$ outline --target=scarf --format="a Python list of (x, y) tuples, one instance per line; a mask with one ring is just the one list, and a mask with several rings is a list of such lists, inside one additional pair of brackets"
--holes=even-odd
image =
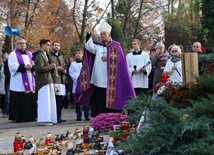
[(170, 56), (169, 55), (165, 50), (163, 53), (159, 54), (159, 59), (162, 63), (163, 62), (169, 59)]
[(181, 57), (180, 56), (178, 57), (173, 56), (171, 59), (172, 62), (175, 63), (181, 60)]

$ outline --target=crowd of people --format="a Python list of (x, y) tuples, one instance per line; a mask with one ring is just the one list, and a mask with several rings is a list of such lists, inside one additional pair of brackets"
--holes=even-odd
[[(75, 54), (75, 58), (71, 58), (67, 65), (63, 56), (60, 51), (61, 47), (60, 42), (56, 41), (52, 42), (47, 39), (40, 40), (40, 49), (33, 53), (26, 49), (26, 41), (22, 38), (18, 38), (16, 42), (16, 48), (8, 55), (7, 53), (1, 54), (0, 63), (0, 103), (3, 115), (2, 118), (7, 118), (12, 121), (19, 122), (37, 121), (39, 125), (52, 125), (56, 123), (61, 123), (67, 121), (62, 118), (63, 99), (66, 97), (75, 105), (76, 118), (77, 122), (82, 120), (82, 110), (83, 108), (85, 120), (90, 120), (90, 117), (95, 117), (101, 113), (117, 112), (121, 112), (125, 104), (128, 104), (128, 100), (134, 98), (138, 95), (143, 94), (148, 94), (155, 95), (153, 90), (157, 84), (161, 82), (161, 75), (165, 73), (169, 74), (170, 79), (176, 80), (182, 84), (182, 66), (181, 55), (183, 51), (181, 47), (177, 45), (172, 45), (166, 50), (165, 45), (161, 42), (157, 43), (148, 53), (141, 49), (141, 41), (137, 39), (133, 39), (132, 43), (132, 47), (126, 56), (121, 44), (110, 37), (112, 27), (106, 22), (103, 22), (100, 26), (100, 33), (101, 41), (97, 42), (93, 41), (92, 34), (92, 25), (88, 25), (84, 49), (76, 49)], [(192, 47), (193, 52), (200, 54), (206, 53), (199, 42), (195, 42)]]

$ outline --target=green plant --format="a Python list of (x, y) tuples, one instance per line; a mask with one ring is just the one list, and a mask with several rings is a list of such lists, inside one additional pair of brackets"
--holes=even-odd
[(173, 95), (172, 98), (171, 102), (173, 107), (182, 108), (184, 108), (190, 105), (189, 102), (189, 98), (190, 98), (188, 93), (190, 89), (190, 87), (195, 83), (191, 82), (189, 83), (188, 83), (178, 88)]
[(112, 27), (111, 35), (112, 39), (121, 43), (124, 50), (124, 52), (126, 48), (127, 48), (125, 43), (124, 36), (123, 31), (122, 33), (122, 28), (121, 24), (117, 21), (116, 20), (108, 19), (107, 21)]
[(181, 108), (185, 108), (189, 106), (191, 106), (190, 101), (193, 100), (200, 101), (200, 98), (206, 98), (208, 95), (213, 94), (214, 94), (214, 73), (213, 75), (214, 69), (214, 65), (212, 64), (210, 64), (205, 70), (204, 74), (198, 77), (195, 77), (196, 81), (197, 82), (191, 82), (178, 88), (175, 92), (172, 97), (172, 106), (174, 107)]
[[(214, 98), (213, 94), (206, 97), (208, 98), (203, 98), (199, 101), (190, 101), (192, 107), (181, 108), (175, 108), (164, 102), (158, 101), (150, 101), (151, 98), (148, 96), (139, 96), (131, 101), (130, 104), (135, 103), (134, 105), (140, 107), (136, 110), (139, 113), (145, 110), (147, 111), (147, 118), (143, 124), (148, 124), (143, 126), (139, 132), (132, 130), (127, 141), (120, 144), (116, 149), (133, 150), (133, 155), (135, 155), (140, 152), (140, 154), (165, 155), (170, 154), (177, 155), (196, 155), (209, 155), (213, 154), (214, 148), (214, 138), (213, 140), (214, 132), (214, 108), (213, 104)], [(210, 110), (205, 110), (208, 108)], [(146, 100), (146, 102), (143, 101)]]
[(207, 67), (214, 62), (214, 53), (209, 53), (211, 54), (202, 54), (198, 55), (198, 59), (200, 66), (199, 64), (200, 69), (199, 67), (199, 72), (204, 73), (205, 72)]
[(116, 149), (132, 150), (132, 155), (140, 154), (155, 155), (166, 155), (170, 154), (177, 155), (212, 155), (214, 151), (214, 78), (214, 65), (212, 64), (207, 68), (205, 73), (201, 76), (196, 78), (196, 82), (185, 85), (176, 90), (176, 93), (172, 96), (173, 104), (171, 105), (161, 100), (153, 101), (150, 96), (140, 95), (130, 101), (126, 110), (135, 110), (133, 114), (128, 116), (128, 120), (138, 122), (143, 112), (144, 119), (143, 125), (138, 132), (136, 130), (132, 130), (129, 135), (126, 142), (121, 143)]
[(214, 23), (214, 13), (213, 9), (214, 5), (214, 1), (206, 0), (201, 1), (202, 4), (201, 7), (202, 14), (203, 14), (201, 22), (202, 26), (202, 30), (203, 30), (207, 33), (203, 33), (206, 34), (206, 44), (209, 45), (213, 45), (214, 37), (214, 27), (212, 26)]

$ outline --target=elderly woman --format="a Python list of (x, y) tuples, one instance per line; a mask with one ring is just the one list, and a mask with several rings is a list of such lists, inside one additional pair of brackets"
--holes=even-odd
[(179, 46), (175, 45), (174, 45), (171, 50), (170, 52), (171, 56), (171, 59), (167, 60), (167, 62), (164, 69), (164, 73), (168, 73), (170, 77), (171, 80), (173, 81), (180, 82), (178, 83), (182, 84), (182, 72), (181, 55), (181, 48)]
[[(165, 50), (165, 45), (162, 43), (160, 42), (155, 45), (155, 54), (152, 58), (152, 65), (155, 69), (154, 71), (153, 88), (154, 91), (154, 87), (155, 88), (157, 84), (161, 82), (161, 76), (165, 67), (167, 61), (170, 57), (169, 53), (166, 51)], [(157, 95), (153, 90), (153, 94), (152, 96), (153, 100), (155, 100), (157, 96)]]
[(153, 87), (154, 89), (156, 85), (161, 82), (161, 76), (165, 67), (165, 65), (167, 61), (170, 57), (169, 53), (166, 51), (165, 50), (165, 45), (162, 43), (160, 42), (156, 44), (155, 49), (156, 54), (152, 57), (152, 66), (156, 67), (155, 68), (154, 75), (153, 83)]

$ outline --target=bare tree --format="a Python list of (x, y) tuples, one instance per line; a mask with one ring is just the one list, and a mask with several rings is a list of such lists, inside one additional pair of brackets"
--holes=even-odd
[[(163, 28), (161, 30), (162, 24), (162, 12), (163, 5), (161, 1), (151, 0), (119, 0), (117, 4), (116, 5), (116, 16), (120, 18), (122, 29), (126, 39), (126, 42), (129, 44), (133, 38), (137, 38), (143, 41), (144, 43), (144, 39), (147, 42), (149, 41), (152, 42), (158, 38), (162, 35), (161, 31)], [(150, 44), (150, 43), (146, 43), (146, 46)]]
[(92, 22), (95, 22), (94, 27), (99, 23), (101, 19), (104, 15), (105, 14), (110, 3), (110, 1), (108, 5), (105, 9), (101, 14), (101, 15), (96, 14), (99, 9), (100, 9), (97, 2), (94, 0), (85, 0), (84, 3), (79, 2), (81, 1), (74, 0), (73, 5), (72, 12), (74, 13), (72, 14), (74, 26), (79, 39), (79, 45), (82, 46), (84, 41), (85, 30), (86, 26)]
[(52, 41), (57, 40), (62, 42), (62, 48), (66, 48), (73, 45), (73, 40), (76, 40), (76, 34), (72, 26), (72, 15), (70, 9), (67, 5), (64, 0), (27, 0), (23, 1), (15, 0), (6, 1), (0, 0), (1, 8), (4, 8), (4, 12), (1, 12), (4, 19), (4, 23), (13, 27), (19, 27), (21, 30), (21, 36), (25, 38), (27, 42), (28, 49), (33, 50), (39, 48), (39, 40), (43, 38), (47, 38)]

